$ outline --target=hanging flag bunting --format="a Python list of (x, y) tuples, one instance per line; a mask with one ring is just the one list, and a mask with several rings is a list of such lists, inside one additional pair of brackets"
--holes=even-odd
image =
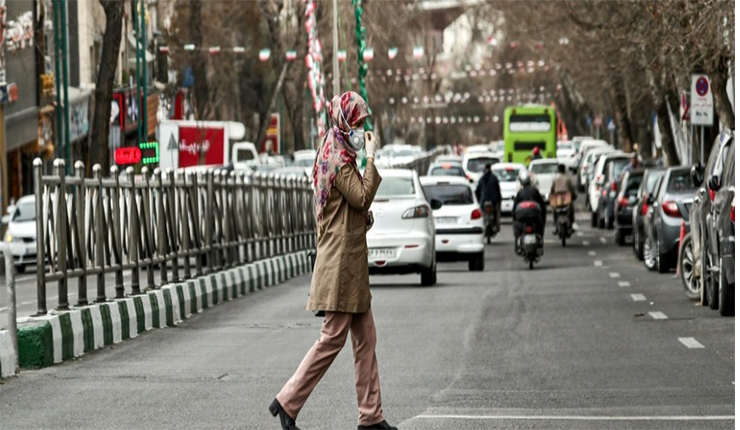
[(195, 45), (193, 44), (187, 44), (183, 46), (183, 49), (187, 51), (194, 51), (195, 47)]
[(496, 38), (492, 36), (490, 36), (487, 41), (488, 45), (493, 46), (497, 46), (498, 42)]
[(209, 49), (209, 53), (213, 55), (219, 53), (221, 50), (222, 49), (218, 46), (214, 47), (210, 47)]
[(296, 59), (297, 58), (297, 54), (295, 50), (287, 50), (285, 56), (287, 61), (292, 61)]
[(424, 54), (424, 50), (422, 46), (417, 46), (413, 48), (413, 57), (414, 59), (418, 59), (422, 58)]
[(167, 46), (160, 46), (159, 48), (159, 52), (164, 53), (169, 53), (169, 47)]
[[(321, 46), (318, 35), (316, 19), (316, 10), (318, 6), (316, 0), (304, 0), (306, 5), (305, 18), (305, 28), (308, 35), (308, 53), (306, 57), (306, 65), (309, 69), (308, 78), (308, 83), (313, 100), (313, 105), (316, 116), (316, 126), (319, 139), (323, 138), (327, 128), (326, 103), (324, 92), (324, 75), (322, 69), (322, 65), (323, 59), (321, 50)], [(316, 139), (315, 145), (319, 144), (320, 140)]]
[(372, 61), (372, 60), (374, 56), (374, 50), (371, 48), (365, 48), (364, 52), (363, 53), (363, 60), (366, 62)]
[(270, 49), (263, 49), (259, 51), (259, 60), (265, 62), (263, 61), (267, 61), (270, 57), (271, 54)]
[(396, 57), (398, 52), (398, 48), (394, 47), (388, 49), (388, 57), (391, 61), (392, 60)]
[(345, 61), (347, 56), (346, 50), (339, 50), (338, 49), (337, 54), (338, 61)]
[(246, 51), (245, 47), (237, 46), (238, 47), (233, 47), (232, 50), (235, 53), (245, 53)]

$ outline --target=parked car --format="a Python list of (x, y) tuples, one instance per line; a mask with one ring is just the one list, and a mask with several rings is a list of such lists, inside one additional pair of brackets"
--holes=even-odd
[(712, 256), (709, 251), (711, 231), (711, 207), (716, 194), (709, 186), (709, 182), (713, 176), (721, 177), (725, 159), (729, 153), (730, 147), (734, 140), (734, 133), (724, 130), (715, 140), (707, 162), (706, 167), (700, 166), (693, 166), (691, 175), (694, 185), (698, 187), (693, 203), (691, 213), (691, 222), (694, 227), (691, 232), (694, 262), (694, 275), (699, 278), (701, 287), (700, 298), (703, 305), (707, 305), (716, 310), (719, 306), (718, 294), (719, 286), (719, 277), (715, 274), (719, 269), (719, 262), (712, 260)]
[(421, 284), (427, 286), (436, 284), (435, 229), (432, 210), (441, 207), (440, 201), (428, 203), (416, 172), (411, 170), (397, 169), (381, 169), (379, 173), (383, 178), (371, 207), (375, 220), (374, 227), (367, 232), (368, 260), (370, 274), (400, 274), (417, 273), (421, 274)]
[(452, 163), (442, 162), (436, 162), (431, 164), (427, 172), (427, 176), (435, 176), (456, 177), (460, 177), (468, 181), (472, 181), (467, 175), (461, 165)]
[(466, 153), (463, 158), (463, 168), (468, 176), (476, 183), (482, 175), (486, 164), (490, 164), (492, 165), (498, 163), (501, 159), (496, 158), (489, 152), (476, 152), (472, 153)]
[(627, 237), (633, 235), (633, 210), (637, 203), (637, 195), (644, 177), (644, 169), (632, 169), (624, 174), (620, 182), (618, 194), (616, 198), (616, 203), (613, 208), (614, 212), (615, 227), (615, 241), (620, 246), (625, 245)]
[(605, 152), (611, 151), (615, 150), (606, 141), (587, 139), (581, 141), (577, 154), (578, 176), (577, 181), (577, 185), (580, 191), (585, 191), (586, 187), (587, 174), (586, 170), (588, 153), (597, 148)]
[[(612, 169), (612, 164), (625, 166), (630, 160), (630, 156), (620, 152), (615, 153), (606, 153), (598, 158), (594, 168), (594, 175), (593, 179), (589, 184), (587, 197), (589, 200), (588, 204), (591, 211), (591, 220), (592, 227), (604, 228), (606, 220), (605, 217), (609, 215), (601, 205), (604, 191), (608, 194), (613, 180), (618, 176), (617, 169)], [(611, 191), (616, 198), (616, 189)]]
[(555, 159), (541, 159), (537, 160), (530, 161), (529, 170), (535, 175), (537, 182), (537, 187), (545, 202), (549, 204), (549, 195), (552, 185), (553, 180), (557, 173), (558, 165), (561, 163)]
[(613, 229), (615, 220), (615, 210), (621, 175), (625, 167), (629, 164), (629, 160), (621, 157), (612, 157), (606, 161), (605, 173), (602, 181), (605, 185), (601, 187), (601, 195), (599, 198), (598, 222), (599, 228), (604, 228)]
[(434, 200), (441, 202), (443, 206), (433, 211), (436, 234), (435, 246), (437, 261), (468, 261), (469, 271), (480, 271), (484, 270), (485, 255), (483, 215), (473, 189), (465, 178), (455, 177), (425, 177), (420, 180), (430, 206)]
[[(589, 184), (589, 180), (593, 173), (593, 169), (600, 156), (604, 154), (615, 152), (613, 148), (605, 146), (589, 147), (584, 154), (582, 159), (579, 163), (577, 175), (577, 180), (579, 184), (579, 189), (582, 191), (587, 191)], [(587, 209), (591, 209), (588, 206), (588, 199), (584, 199), (586, 200)]]
[(681, 224), (689, 221), (689, 211), (693, 201), (693, 196), (696, 191), (691, 179), (690, 167), (672, 167), (667, 169), (656, 197), (650, 199), (649, 202), (654, 209), (650, 220), (652, 224), (646, 224), (646, 232), (651, 244), (652, 257), (655, 261), (655, 268), (661, 273), (666, 273), (677, 261)]
[(642, 179), (636, 196), (637, 202), (632, 211), (633, 239), (633, 250), (636, 258), (640, 261), (644, 261), (645, 257), (643, 246), (645, 234), (644, 225), (644, 218), (647, 214), (649, 210), (649, 198), (657, 193), (658, 188), (665, 171), (663, 168), (651, 168), (644, 171)]
[(502, 196), (501, 209), (501, 214), (511, 215), (514, 209), (513, 202), (518, 190), (518, 175), (521, 170), (527, 170), (525, 165), (518, 163), (499, 163), (492, 166), (492, 173), (498, 178)]
[(36, 199), (34, 195), (29, 195), (20, 198), (17, 202), (8, 219), (8, 227), (5, 236), (5, 241), (9, 246), (17, 273), (24, 273), (26, 266), (36, 264), (37, 258), (36, 227)]
[(437, 163), (448, 163), (462, 165), (463, 160), (462, 156), (447, 154), (449, 155), (441, 155), (435, 158), (434, 162)]

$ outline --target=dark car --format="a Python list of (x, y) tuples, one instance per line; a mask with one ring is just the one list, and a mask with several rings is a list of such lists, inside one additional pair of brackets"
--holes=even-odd
[(600, 194), (598, 201), (598, 208), (596, 212), (598, 227), (602, 229), (606, 228), (610, 229), (614, 228), (615, 212), (614, 207), (618, 192), (618, 187), (621, 173), (627, 164), (629, 164), (631, 157), (628, 155), (620, 153), (610, 155), (606, 156), (602, 172), (599, 176), (601, 180)]
[(643, 261), (645, 257), (643, 248), (644, 242), (644, 216), (648, 213), (649, 207), (648, 201), (651, 194), (653, 195), (657, 192), (659, 184), (665, 172), (664, 168), (651, 168), (644, 171), (642, 180), (636, 196), (637, 202), (632, 212), (633, 238), (633, 249), (635, 256), (639, 261)]
[(642, 169), (633, 169), (624, 173), (621, 182), (619, 186), (619, 190), (614, 207), (614, 218), (616, 223), (615, 236), (615, 240), (619, 246), (624, 246), (626, 237), (633, 234), (633, 210), (637, 203), (637, 199), (638, 191), (641, 187), (645, 171)]
[(712, 283), (707, 290), (707, 297), (711, 296), (710, 305), (716, 303), (721, 315), (726, 316), (734, 315), (734, 168), (735, 162), (733, 137), (723, 148), (716, 166), (709, 179), (708, 184), (711, 201), (709, 213), (709, 219), (706, 251), (710, 262), (712, 262)]
[(691, 213), (691, 221), (694, 226), (691, 231), (694, 277), (699, 279), (700, 289), (699, 296), (703, 305), (707, 305), (716, 310), (719, 306), (719, 278), (716, 274), (719, 270), (719, 262), (715, 259), (717, 254), (712, 255), (709, 249), (711, 242), (710, 236), (717, 235), (712, 226), (712, 205), (718, 194), (708, 186), (711, 179), (715, 177), (721, 180), (724, 166), (732, 145), (734, 151), (734, 135), (732, 131), (724, 130), (716, 139), (712, 147), (706, 166), (693, 166), (692, 171), (692, 179), (698, 187)]
[(655, 260), (655, 266), (660, 273), (666, 273), (677, 261), (681, 227), (684, 222), (689, 223), (689, 214), (696, 188), (691, 179), (691, 169), (687, 167), (672, 167), (667, 169), (659, 190), (656, 196), (650, 198), (649, 202), (652, 206), (653, 210), (650, 220), (650, 224), (645, 225), (648, 239), (651, 245), (652, 256)]

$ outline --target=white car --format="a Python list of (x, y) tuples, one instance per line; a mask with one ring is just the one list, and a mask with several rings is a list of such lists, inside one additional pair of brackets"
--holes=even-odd
[(36, 264), (37, 259), (36, 228), (36, 211), (35, 204), (36, 200), (34, 194), (20, 198), (14, 208), (10, 213), (8, 218), (8, 228), (5, 237), (5, 242), (9, 245), (16, 269), (20, 273), (24, 272), (27, 265)]
[(490, 164), (492, 165), (500, 162), (500, 159), (496, 158), (489, 152), (475, 152), (473, 153), (466, 153), (463, 158), (463, 168), (470, 179), (477, 183), (480, 178), (483, 174), (486, 164)]
[(557, 144), (557, 148), (556, 157), (560, 163), (564, 164), (566, 168), (571, 170), (575, 170), (577, 161), (577, 152), (576, 147), (574, 143), (570, 141), (558, 141)]
[(436, 284), (435, 227), (432, 212), (432, 208), (426, 199), (417, 172), (403, 169), (382, 169), (378, 171), (383, 178), (371, 207), (375, 219), (374, 226), (367, 232), (368, 262), (370, 274), (396, 274), (421, 273), (421, 285), (430, 286)]
[(436, 200), (442, 203), (441, 207), (433, 211), (436, 233), (436, 255), (438, 261), (468, 261), (468, 267), (470, 271), (480, 271), (484, 270), (485, 255), (483, 215), (473, 189), (465, 178), (453, 177), (425, 177), (420, 179), (428, 202), (432, 203)]
[(435, 163), (448, 163), (453, 164), (462, 165), (463, 160), (463, 156), (453, 155), (441, 155), (435, 158)]
[(467, 147), (467, 148), (466, 152), (471, 154), (474, 153), (491, 153), (493, 152), (492, 148), (488, 145), (484, 145), (480, 144), (482, 145), (474, 145)]
[(525, 165), (518, 163), (499, 163), (492, 166), (492, 172), (498, 179), (502, 196), (501, 209), (501, 214), (511, 214), (513, 211), (513, 205), (514, 199), (518, 191), (518, 175), (521, 170), (527, 170)]
[(577, 179), (579, 188), (583, 190), (588, 186), (589, 179), (592, 172), (593, 167), (599, 156), (607, 153), (614, 152), (613, 148), (609, 146), (598, 146), (586, 149), (583, 153), (581, 161), (578, 170), (578, 177)]
[(555, 159), (540, 159), (530, 161), (529, 170), (535, 175), (538, 189), (543, 198), (546, 203), (549, 201), (549, 193), (551, 189), (553, 181), (557, 173), (558, 165), (561, 163)]
[(504, 156), (504, 142), (502, 141), (496, 141), (489, 144), (489, 147), (491, 147), (493, 155), (498, 158), (502, 160), (503, 160)]
[(304, 168), (307, 177), (312, 177), (313, 167), (316, 159), (317, 151), (313, 150), (301, 150), (297, 151), (293, 154), (294, 158), (291, 167), (299, 167)]
[(608, 163), (616, 162), (622, 165), (622, 166), (629, 162), (631, 155), (620, 152), (613, 153), (606, 153), (601, 155), (595, 165), (594, 170), (594, 179), (589, 184), (587, 196), (589, 200), (588, 203), (592, 213), (592, 219), (596, 218), (597, 213), (599, 206), (599, 200), (601, 193), (601, 188), (604, 183)]

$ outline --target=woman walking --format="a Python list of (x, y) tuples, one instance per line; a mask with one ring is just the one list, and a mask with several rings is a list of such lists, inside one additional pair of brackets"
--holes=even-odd
[[(332, 99), (329, 110), (332, 127), (327, 133), (317, 156), (313, 171), (315, 212), (317, 216), (317, 255), (307, 308), (313, 311), (325, 311), (325, 317), (320, 333), (320, 338), (308, 352), (296, 371), (273, 401), (269, 408), (274, 417), (278, 415), (283, 429), (297, 429), (295, 420), (309, 396), (346, 342), (347, 333), (351, 333), (355, 368), (355, 379), (359, 412), (358, 429), (394, 429), (383, 418), (377, 362), (375, 353), (376, 333), (371, 307), (366, 240), (366, 232), (373, 224), (368, 212), (381, 180), (374, 163), (376, 142), (371, 132), (363, 133), (365, 120), (369, 115), (367, 104), (357, 93), (349, 92)], [(356, 155), (365, 146), (367, 157), (367, 166), (362, 177), (357, 169)]]

